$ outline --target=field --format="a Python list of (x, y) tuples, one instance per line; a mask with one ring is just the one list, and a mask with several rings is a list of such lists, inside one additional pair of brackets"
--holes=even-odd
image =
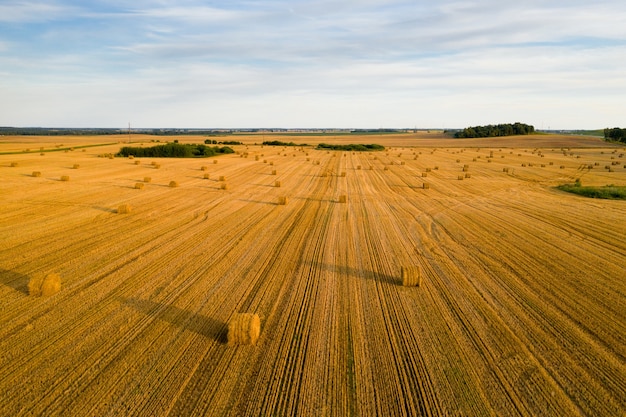
[[(130, 137), (0, 137), (0, 416), (222, 416), (490, 416), (626, 416), (626, 201), (590, 199), (556, 190), (555, 186), (580, 179), (584, 185), (626, 185), (626, 150), (591, 138), (547, 135), (493, 139), (443, 139), (434, 134), (349, 137), (278, 137), (299, 143), (377, 143), (388, 147), (384, 152), (359, 153), (316, 150), (312, 147), (263, 147), (259, 143), (276, 137), (242, 136), (236, 153), (208, 159), (110, 158)], [(262, 327), (256, 345), (232, 345), (227, 342), (228, 323), (236, 313), (257, 313)], [(29, 296), (30, 280), (53, 272), (61, 276), (62, 287), (55, 295)], [(402, 267), (418, 267), (422, 274), (420, 286), (402, 286)], [(170, 139), (132, 136), (133, 144)], [(204, 138), (178, 137), (181, 142), (201, 142)]]

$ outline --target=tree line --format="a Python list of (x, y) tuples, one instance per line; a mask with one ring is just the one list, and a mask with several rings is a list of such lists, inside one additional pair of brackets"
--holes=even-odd
[(479, 126), (468, 127), (456, 132), (454, 135), (455, 138), (472, 138), (493, 137), (519, 135), (527, 135), (535, 133), (535, 129), (534, 126), (517, 122), (513, 124), (503, 124)]
[(221, 147), (216, 146), (212, 147), (201, 144), (187, 144), (169, 143), (167, 144), (144, 148), (142, 147), (122, 147), (116, 156), (129, 157), (127, 156), (142, 157), (165, 157), (178, 158), (207, 157), (214, 156), (220, 154), (227, 154), (234, 153), (233, 149), (227, 146)]
[(615, 141), (619, 142), (623, 142), (626, 143), (626, 128), (622, 129), (623, 128), (614, 127), (616, 128), (608, 128), (604, 129), (604, 136), (605, 140)]
[(319, 149), (337, 150), (346, 151), (381, 151), (385, 149), (385, 147), (381, 145), (375, 144), (356, 144), (338, 145), (334, 145), (321, 143), (316, 147)]

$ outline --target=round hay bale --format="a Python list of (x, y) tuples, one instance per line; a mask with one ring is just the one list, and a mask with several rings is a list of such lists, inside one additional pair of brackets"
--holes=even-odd
[(222, 182), (226, 180), (225, 176), (221, 175), (223, 176), (219, 176), (219, 181), (223, 181)]
[(278, 205), (287, 205), (288, 201), (288, 198), (285, 196), (280, 196), (278, 199)]
[(259, 315), (252, 313), (236, 313), (231, 319), (228, 324), (228, 328), (227, 339), (228, 345), (255, 345), (260, 335), (261, 325)]
[(136, 189), (140, 189), (140, 190), (144, 188), (144, 183), (138, 182), (136, 182), (134, 188)]
[(361, 170), (361, 165), (357, 165), (356, 169), (359, 170)]
[(205, 173), (203, 177), (205, 179), (210, 179), (210, 175), (209, 173)]
[(465, 176), (465, 178), (471, 178), (471, 174), (470, 173), (466, 173)]
[(389, 169), (386, 165), (384, 168), (384, 171), (388, 171)]
[(464, 176), (463, 175), (459, 175), (458, 178), (458, 180), (463, 180), (464, 178)]
[(61, 181), (62, 181), (66, 182), (70, 180), (70, 177), (66, 175), (62, 175), (64, 176), (61, 176)]
[(270, 160), (269, 165), (273, 166), (275, 164), (273, 163), (275, 162), (271, 161)]
[(140, 165), (140, 162), (142, 161), (136, 160), (134, 162), (135, 165)]
[(275, 181), (275, 187), (281, 187), (281, 181)]
[(151, 164), (152, 166), (156, 166), (157, 164), (157, 162), (156, 161), (152, 161)]
[(221, 183), (220, 188), (220, 189), (225, 190), (229, 189), (228, 188), (228, 184), (226, 183)]
[(344, 171), (341, 172), (341, 177), (346, 177), (346, 172)]
[(128, 159), (132, 159), (130, 160), (134, 159), (134, 155), (130, 155), (129, 154)]
[(421, 285), (422, 275), (420, 266), (415, 265), (413, 266), (405, 266), (401, 267), (401, 277), (403, 286), (412, 286), (412, 287)]
[(130, 205), (126, 204), (122, 204), (118, 206), (117, 213), (120, 214), (127, 214), (131, 212), (131, 208)]
[(277, 175), (277, 171), (276, 170), (272, 170), (271, 173), (271, 175)]
[(41, 177), (41, 175), (42, 175), (40, 171), (33, 171), (32, 174), (33, 177)]
[(217, 164), (218, 162), (218, 160), (213, 160), (213, 164)]
[(425, 189), (429, 189), (430, 187), (429, 183), (423, 183), (423, 184), (422, 188)]
[(11, 162), (10, 165), (10, 167), (18, 167), (19, 165), (19, 163), (17, 162)]
[(208, 166), (201, 166), (201, 171), (206, 171), (208, 170)]
[(421, 176), (423, 177), (427, 177), (428, 175), (428, 173), (426, 172), (422, 172)]
[(339, 198), (339, 203), (347, 203), (347, 195), (340, 195)]
[(161, 165), (162, 164), (155, 164), (154, 167), (156, 169), (160, 169)]
[(32, 277), (28, 283), (29, 296), (50, 296), (60, 291), (61, 287), (61, 277), (55, 273), (51, 273), (45, 276), (41, 275)]
[(151, 177), (144, 177), (143, 181), (146, 183), (150, 183), (151, 181)]
[(78, 164), (74, 164), (72, 168), (73, 169), (79, 169), (80, 167), (80, 165)]
[(169, 187), (170, 187), (174, 188), (179, 186), (178, 182), (173, 180), (171, 182), (170, 180)]
[(431, 172), (431, 168), (427, 168), (426, 167), (425, 172)]

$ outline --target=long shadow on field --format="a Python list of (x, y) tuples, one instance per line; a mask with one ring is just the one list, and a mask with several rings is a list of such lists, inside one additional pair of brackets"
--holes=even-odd
[(311, 264), (313, 268), (339, 275), (372, 280), (381, 283), (385, 283), (395, 285), (401, 285), (402, 283), (400, 276), (393, 276), (380, 272), (354, 268), (343, 265), (334, 265), (326, 263), (313, 262)]
[(0, 283), (26, 295), (30, 294), (29, 293), (28, 288), (28, 284), (30, 277), (10, 270), (0, 269)]
[(132, 298), (124, 299), (120, 300), (125, 304), (146, 315), (153, 318), (165, 321), (183, 329), (192, 331), (198, 334), (221, 343), (227, 343), (226, 332), (227, 328), (225, 323), (202, 315), (196, 314), (174, 306), (158, 303), (152, 301)]

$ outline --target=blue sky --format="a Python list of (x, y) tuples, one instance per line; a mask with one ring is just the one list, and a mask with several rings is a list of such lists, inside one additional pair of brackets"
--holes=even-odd
[(581, 1), (499, 0), (470, 1), (336, 0), (257, 1), (141, 0), (1, 0), (0, 9), (0, 126), (95, 127), (170, 127), (228, 127), (447, 128), (518, 121), (547, 129), (591, 129), (626, 125), (626, 3), (622, 0)]

